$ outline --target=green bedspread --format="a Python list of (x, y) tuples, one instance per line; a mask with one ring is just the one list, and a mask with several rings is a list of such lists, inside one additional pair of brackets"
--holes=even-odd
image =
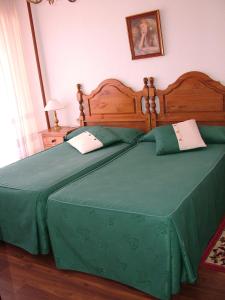
[(45, 254), (49, 252), (49, 241), (48, 232), (46, 224), (46, 203), (49, 195), (66, 184), (90, 171), (114, 157), (116, 155), (124, 151), (132, 146), (124, 143), (115, 144), (111, 146), (83, 155), (67, 143), (63, 143), (55, 147), (32, 156), (17, 162), (4, 168), (0, 169), (0, 240), (16, 245), (34, 254), (40, 253)]
[(193, 283), (196, 279), (199, 262), (204, 249), (212, 236), (225, 212), (225, 145), (209, 145), (207, 149), (163, 156), (155, 156), (155, 144), (150, 142), (142, 142), (126, 153), (90, 174), (69, 184), (49, 197), (47, 219), (55, 260), (59, 268), (76, 270), (93, 274), (118, 281), (136, 288), (161, 299), (169, 299), (171, 295), (179, 291), (181, 282)]

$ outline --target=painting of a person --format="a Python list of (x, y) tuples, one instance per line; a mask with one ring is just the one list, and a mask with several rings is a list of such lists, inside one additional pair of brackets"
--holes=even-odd
[(155, 53), (159, 52), (159, 43), (157, 34), (156, 21), (154, 18), (144, 18), (146, 19), (134, 20), (132, 23), (132, 33), (134, 46), (134, 50), (136, 55), (142, 55), (151, 53)]
[(160, 56), (164, 55), (163, 43), (162, 36), (160, 18), (159, 9), (154, 11), (148, 12), (141, 14), (126, 17), (129, 41), (131, 50), (132, 59), (137, 59), (151, 57)]

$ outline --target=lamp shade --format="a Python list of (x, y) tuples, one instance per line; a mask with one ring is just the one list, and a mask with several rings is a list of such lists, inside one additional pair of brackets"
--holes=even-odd
[(44, 109), (46, 111), (54, 111), (64, 108), (63, 104), (58, 101), (59, 100), (52, 99), (51, 101), (50, 99)]

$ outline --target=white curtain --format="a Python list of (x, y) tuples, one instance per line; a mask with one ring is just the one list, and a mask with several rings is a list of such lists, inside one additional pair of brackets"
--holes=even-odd
[(40, 150), (41, 148), (40, 138), (38, 134), (37, 125), (35, 120), (35, 116), (29, 89), (28, 80), (25, 65), (25, 59), (23, 53), (20, 29), (18, 18), (15, 6), (15, 0), (0, 0), (0, 167), (4, 166), (34, 153)]

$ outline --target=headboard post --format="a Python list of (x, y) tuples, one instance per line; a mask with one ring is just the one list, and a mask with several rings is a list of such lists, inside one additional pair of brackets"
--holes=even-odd
[(147, 115), (148, 114), (150, 114), (150, 110), (149, 95), (148, 80), (146, 77), (143, 80), (144, 83), (143, 94), (145, 101), (145, 105)]
[(150, 85), (149, 88), (150, 107), (151, 113), (151, 128), (155, 128), (156, 126), (157, 115), (156, 108), (155, 95), (156, 97), (156, 89), (154, 85), (154, 78), (152, 77), (150, 77), (149, 80)]
[(151, 119), (150, 108), (149, 97), (149, 93), (148, 78), (145, 77), (143, 80), (144, 84), (143, 92), (143, 96), (145, 101), (146, 117), (146, 129), (151, 129)]
[(83, 104), (83, 93), (81, 89), (81, 84), (77, 84), (77, 99), (79, 103), (80, 116), (79, 120), (80, 118), (80, 126), (84, 126), (84, 117), (85, 119)]

